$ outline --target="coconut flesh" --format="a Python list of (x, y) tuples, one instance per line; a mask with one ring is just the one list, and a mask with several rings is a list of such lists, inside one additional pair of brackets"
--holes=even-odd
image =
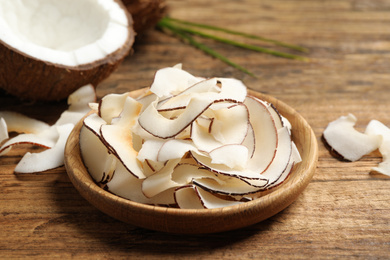
[(264, 191), (277, 187), (287, 179), (294, 165), (301, 161), (299, 152), (291, 138), (291, 124), (269, 103), (248, 95), (245, 85), (237, 79), (216, 78), (206, 79), (194, 76), (184, 70), (178, 65), (157, 71), (150, 89), (146, 94), (135, 99), (126, 94), (110, 94), (104, 97), (98, 105), (91, 106), (96, 110), (85, 118), (80, 134), (80, 149), (85, 166), (95, 181), (117, 195), (136, 202), (157, 205), (167, 205), (182, 208), (216, 208), (239, 204), (260, 197)]
[[(52, 126), (42, 121), (28, 117), (20, 113), (8, 111), (0, 111), (0, 156), (4, 156), (14, 147), (21, 144), (42, 147), (47, 149), (38, 153), (33, 153), (27, 152), (16, 166), (15, 173), (29, 173), (42, 172), (62, 166), (64, 163), (64, 155), (65, 145), (68, 137), (75, 124), (81, 120), (90, 109), (88, 104), (96, 102), (96, 94), (93, 85), (86, 85), (77, 90), (69, 96), (68, 100), (69, 108), (63, 112), (58, 120)], [(19, 134), (10, 138), (8, 133), (12, 132)]]
[(349, 114), (346, 116), (342, 116), (335, 120), (329, 123), (323, 133), (323, 138), (326, 143), (334, 153), (333, 154), (347, 161), (353, 162), (358, 160), (372, 152), (378, 149), (384, 159), (377, 167), (373, 167), (372, 170), (379, 173), (390, 176), (390, 128), (377, 120), (371, 120), (368, 124), (364, 132), (360, 132), (354, 128), (358, 119), (353, 114)]
[(56, 100), (64, 98), (77, 89), (89, 83), (95, 86), (112, 72), (129, 52), (134, 39), (131, 17), (120, 1), (110, 0), (69, 0), (65, 1), (47, 0), (28, 1), (2, 0), (0, 4), (0, 57), (4, 65), (0, 70), (0, 87), (13, 94), (23, 98), (37, 100)]

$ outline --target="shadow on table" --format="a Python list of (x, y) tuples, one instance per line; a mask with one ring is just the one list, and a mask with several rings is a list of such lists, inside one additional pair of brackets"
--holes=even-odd
[[(121, 222), (101, 212), (89, 204), (77, 191), (70, 182), (65, 173), (61, 174), (58, 171), (57, 180), (49, 188), (58, 207), (56, 211), (62, 214), (37, 227), (33, 233), (41, 233), (52, 232), (63, 229), (70, 233), (68, 236), (73, 236), (72, 240), (68, 243), (77, 243), (76, 241), (91, 245), (89, 250), (99, 252), (110, 252), (108, 251), (127, 253), (125, 252), (139, 253), (142, 255), (163, 255), (188, 256), (198, 253), (206, 253), (216, 249), (233, 247), (237, 243), (241, 244), (255, 235), (272, 229), (273, 223), (278, 222), (278, 215), (264, 221), (248, 227), (232, 231), (210, 234), (200, 234), (192, 235), (172, 234), (154, 231), (136, 227), (132, 225)], [(66, 243), (67, 238), (64, 238), (64, 243)], [(75, 251), (78, 245), (75, 245)]]

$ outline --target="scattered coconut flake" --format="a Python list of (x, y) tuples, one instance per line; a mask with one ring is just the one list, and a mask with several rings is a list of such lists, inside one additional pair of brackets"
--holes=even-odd
[[(137, 99), (131, 99), (126, 92), (124, 95), (110, 94), (103, 98), (98, 107), (94, 106), (98, 112), (86, 117), (80, 136), (81, 153), (88, 170), (95, 181), (106, 186), (113, 193), (137, 202), (159, 205), (173, 205), (180, 208), (216, 208), (240, 204), (248, 198), (258, 196), (263, 191), (280, 185), (289, 175), (293, 166), (301, 161), (298, 150), (291, 138), (291, 124), (269, 103), (248, 95), (245, 85), (240, 80), (223, 78), (212, 78), (206, 79), (193, 76), (178, 66), (157, 71), (150, 89)], [(110, 161), (105, 164), (100, 160), (112, 160), (117, 161), (115, 171)]]
[(382, 138), (382, 140), (379, 147), (379, 151), (383, 157), (383, 162), (379, 163), (378, 167), (373, 167), (372, 170), (380, 173), (386, 175), (390, 176), (390, 128), (389, 128), (382, 123), (376, 120), (371, 120), (367, 126), (365, 133), (369, 135), (380, 135)]
[(63, 112), (59, 118), (54, 125), (74, 124), (74, 125), (81, 120), (90, 109), (89, 104), (96, 101), (96, 96), (94, 87), (89, 84), (80, 88), (71, 94), (68, 98), (68, 104), (69, 106), (67, 110)]
[(36, 119), (31, 118), (17, 112), (7, 111), (0, 111), (0, 118), (4, 119), (7, 125), (8, 132), (27, 133), (31, 133), (36, 134), (41, 132), (49, 128), (50, 126), (46, 123)]
[(64, 155), (65, 145), (68, 137), (74, 126), (73, 124), (68, 124), (64, 125), (58, 126), (56, 128), (58, 132), (59, 137), (56, 143), (52, 148), (39, 153), (33, 153), (27, 152), (16, 166), (15, 171), (17, 173), (25, 173), (40, 172), (59, 167), (64, 164)]
[[(4, 155), (11, 150), (12, 146), (23, 144), (37, 145), (49, 149), (39, 153), (26, 153), (16, 167), (14, 172), (21, 173), (30, 173), (44, 171), (64, 165), (63, 155), (66, 141), (75, 124), (90, 110), (89, 103), (96, 101), (95, 88), (91, 85), (87, 85), (80, 88), (70, 95), (68, 99), (69, 108), (63, 112), (55, 124), (51, 126), (46, 123), (26, 116), (19, 113), (8, 111), (0, 111), (0, 138), (7, 137), (0, 148), (0, 156)], [(22, 133), (12, 138), (8, 139), (8, 132), (15, 132)]]
[[(371, 120), (367, 126), (364, 133), (359, 132), (353, 128), (357, 120), (355, 116), (351, 114), (347, 116), (342, 116), (328, 125), (323, 134), (325, 142), (340, 155), (345, 159), (352, 161), (357, 161), (363, 156), (368, 154), (377, 149), (379, 149), (379, 151), (383, 157), (383, 161), (376, 167), (371, 169), (382, 174), (390, 176), (390, 128), (377, 120)], [(296, 153), (294, 150), (294, 156), (298, 158)]]
[(53, 147), (57, 141), (58, 137), (59, 137), (58, 132), (55, 128), (50, 128), (38, 134), (21, 134), (14, 137), (6, 141), (0, 148), (0, 155), (4, 155), (9, 148), (11, 148), (16, 145), (23, 144), (29, 144), (43, 147), (48, 149)]
[(357, 131), (354, 127), (357, 121), (357, 119), (354, 115), (350, 114), (346, 116), (342, 116), (329, 124), (323, 133), (323, 136), (328, 145), (335, 151), (345, 159), (350, 161), (354, 161), (358, 160), (363, 156), (375, 150), (379, 147), (381, 140), (382, 139), (380, 135), (368, 135)]
[(92, 84), (88, 84), (86, 85), (81, 87), (71, 94), (69, 96), (67, 100), (69, 106), (68, 110), (71, 111), (88, 113), (90, 109), (89, 106), (90, 103), (96, 102), (96, 96), (95, 89)]

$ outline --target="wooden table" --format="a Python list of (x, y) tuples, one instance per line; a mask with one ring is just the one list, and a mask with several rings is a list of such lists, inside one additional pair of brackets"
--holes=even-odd
[[(103, 214), (86, 202), (72, 186), (63, 167), (43, 173), (15, 175), (13, 169), (22, 156), (31, 147), (19, 147), (0, 159), (0, 258), (75, 258), (108, 259), (191, 258), (201, 259), (288, 258), (390, 258), (390, 178), (369, 171), (381, 161), (380, 152), (375, 152), (354, 163), (341, 162), (330, 155), (321, 140), (321, 135), (328, 122), (352, 112), (358, 118), (357, 129), (363, 131), (370, 119), (377, 119), (390, 127), (389, 105), (390, 93), (390, 1), (348, 0), (299, 1), (295, 0), (255, 0), (233, 1), (200, 0), (194, 1), (168, 0), (172, 17), (224, 26), (304, 46), (310, 49), (310, 62), (294, 61), (250, 52), (208, 41), (209, 45), (255, 73), (257, 78), (251, 77), (226, 65), (179, 41), (158, 31), (150, 31), (138, 38), (134, 54), (126, 59), (117, 71), (97, 88), (98, 98), (109, 93), (120, 93), (148, 86), (156, 69), (183, 62), (185, 69), (196, 75), (234, 77), (242, 80), (252, 89), (272, 95), (293, 107), (303, 115), (313, 128), (319, 142), (319, 160), (316, 174), (307, 188), (291, 206), (268, 220), (240, 230), (217, 234), (188, 236), (162, 233), (146, 230), (122, 223)], [(0, 110), (16, 110), (52, 124), (66, 107), (65, 102), (50, 104), (35, 104), (23, 103), (3, 93), (0, 97)]]

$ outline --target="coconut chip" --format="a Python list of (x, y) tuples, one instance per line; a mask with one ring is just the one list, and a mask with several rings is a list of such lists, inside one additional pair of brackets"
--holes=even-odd
[(368, 135), (357, 131), (354, 127), (357, 121), (357, 119), (354, 115), (350, 114), (346, 116), (342, 116), (329, 124), (323, 133), (323, 136), (328, 145), (335, 151), (345, 159), (350, 161), (354, 161), (359, 160), (363, 156), (377, 149), (381, 141), (381, 137), (378, 135)]
[(4, 135), (4, 129), (7, 129), (7, 137), (9, 132), (18, 132), (20, 134), (12, 138), (7, 138), (0, 148), (0, 156), (5, 155), (14, 145), (27, 144), (34, 145), (43, 147), (48, 149), (40, 153), (33, 153), (27, 152), (15, 168), (15, 173), (31, 173), (44, 171), (62, 166), (64, 163), (64, 154), (65, 144), (68, 137), (75, 124), (89, 111), (89, 103), (97, 101), (95, 91), (92, 85), (86, 85), (77, 90), (69, 96), (68, 100), (69, 108), (63, 112), (55, 124), (51, 126), (44, 122), (28, 117), (16, 112), (4, 111), (0, 112), (0, 116), (3, 120), (0, 120), (0, 135)]
[(59, 167), (64, 164), (64, 155), (65, 145), (68, 137), (74, 126), (73, 124), (65, 124), (67, 125), (56, 126), (56, 130), (58, 131), (59, 138), (55, 144), (52, 148), (39, 153), (33, 153), (27, 152), (20, 161), (17, 165), (15, 169), (15, 173), (27, 173), (40, 172)]
[(379, 163), (378, 167), (373, 167), (372, 170), (380, 173), (386, 175), (390, 176), (390, 128), (389, 128), (382, 123), (376, 120), (371, 120), (367, 126), (365, 133), (369, 135), (379, 135), (383, 138), (379, 146), (379, 151), (382, 155), (384, 160), (380, 163)]
[(354, 127), (357, 120), (355, 116), (351, 114), (346, 116), (342, 116), (328, 125), (323, 134), (324, 140), (330, 147), (332, 149), (338, 153), (335, 154), (350, 161), (356, 161), (375, 150), (379, 149), (379, 151), (383, 157), (383, 161), (377, 167), (373, 167), (372, 170), (390, 176), (390, 129), (382, 123), (376, 120), (371, 120), (367, 126), (364, 133), (357, 131)]
[[(1, 117), (0, 120), (0, 144), (5, 140), (9, 138), (8, 132), (8, 128), (6, 123), (4, 119), (4, 118)], [(0, 153), (1, 155), (1, 150)]]

